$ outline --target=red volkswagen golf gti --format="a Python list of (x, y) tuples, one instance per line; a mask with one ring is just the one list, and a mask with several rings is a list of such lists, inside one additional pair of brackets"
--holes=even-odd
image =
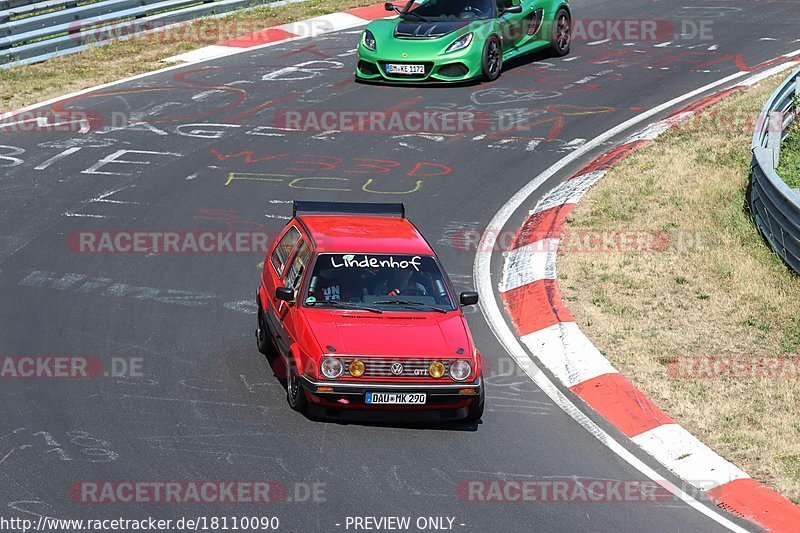
[(271, 359), (282, 358), (287, 370), (287, 399), (292, 408), (301, 412), (312, 406), (337, 409), (438, 410), (445, 417), (479, 421), (484, 411), (484, 389), (481, 372), (481, 360), (460, 307), (478, 303), (477, 292), (463, 292), (457, 297), (433, 250), (414, 225), (406, 219), (403, 204), (372, 204), (295, 201), (293, 215), (272, 246), (266, 258), (257, 295), (258, 315), (257, 348)]

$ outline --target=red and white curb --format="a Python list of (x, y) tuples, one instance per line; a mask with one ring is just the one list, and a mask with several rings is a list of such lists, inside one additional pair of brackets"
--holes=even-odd
[(383, 4), (377, 4), (324, 15), (304, 20), (268, 28), (249, 34), (164, 59), (165, 62), (194, 62), (223, 57), (239, 53), (245, 50), (276, 45), (298, 39), (318, 36), (327, 33), (349, 29), (363, 26), (373, 20), (384, 18), (388, 16)]
[(720, 456), (679, 425), (653, 403), (615, 368), (580, 330), (563, 301), (556, 276), (556, 253), (567, 216), (588, 190), (617, 162), (646, 145), (669, 128), (732, 93), (791, 66), (793, 62), (781, 65), (700, 100), (641, 130), (590, 163), (543, 197), (529, 214), (505, 256), (501, 281), (498, 288), (507, 314), (521, 343), (563, 384), (650, 455), (680, 478), (707, 493), (718, 506), (755, 522), (770, 531), (796, 531), (800, 520), (800, 508), (779, 494), (754, 480), (743, 471)]

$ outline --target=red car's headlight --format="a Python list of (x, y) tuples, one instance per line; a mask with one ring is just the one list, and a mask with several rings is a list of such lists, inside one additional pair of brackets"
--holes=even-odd
[(466, 360), (460, 359), (455, 361), (450, 365), (449, 369), (450, 377), (456, 381), (463, 381), (467, 379), (471, 373), (472, 369), (470, 363)]
[(335, 379), (341, 376), (344, 370), (344, 366), (340, 360), (335, 358), (326, 358), (321, 361), (320, 369), (323, 376), (329, 379)]

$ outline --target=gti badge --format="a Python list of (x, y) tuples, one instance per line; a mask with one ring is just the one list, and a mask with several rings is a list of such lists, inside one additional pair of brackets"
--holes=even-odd
[(390, 368), (390, 372), (394, 375), (401, 375), (403, 372), (404, 368), (402, 364), (397, 362), (393, 363)]

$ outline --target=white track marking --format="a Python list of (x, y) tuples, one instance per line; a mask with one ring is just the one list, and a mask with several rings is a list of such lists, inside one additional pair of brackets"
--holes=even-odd
[(736, 479), (749, 478), (747, 474), (737, 467), (723, 458), (678, 424), (663, 424), (633, 437), (633, 441), (679, 477), (704, 490), (710, 490)]
[[(491, 253), (477, 253), (474, 264), (473, 276), (476, 287), (485, 296), (481, 301), (480, 308), (493, 334), (522, 369), (553, 402), (614, 453), (649, 478), (660, 482), (663, 477), (624, 447), (578, 409), (534, 363), (506, 322), (497, 303), (491, 280)], [(506, 225), (511, 217), (531, 195), (535, 193), (544, 183), (558, 172), (621, 133), (664, 111), (713, 89), (747, 76), (748, 72), (738, 72), (666, 102), (634, 117), (599, 135), (557, 162), (533, 179), (512, 197), (495, 215), (489, 223), (477, 250), (492, 250), (498, 234)], [(693, 497), (674, 485), (668, 484), (667, 488), (675, 496), (707, 517), (732, 531), (745, 532), (743, 528), (699, 502)]]
[(506, 292), (540, 280), (556, 278), (555, 263), (559, 239), (545, 238), (509, 251), (506, 259), (508, 267), (504, 270), (501, 282), (499, 284), (499, 292)]
[(188, 63), (192, 63), (214, 59), (232, 55), (239, 53), (243, 49), (238, 47), (215, 45), (209, 45), (194, 50), (166, 58), (161, 61), (166, 62), (179, 62), (182, 66)]
[(554, 373), (562, 383), (569, 387), (597, 377), (601, 375), (618, 372), (591, 342), (574, 322), (561, 322), (554, 325), (526, 335), (520, 339), (528, 348), (532, 354), (542, 361), (544, 365)]
[(314, 37), (326, 33), (365, 25), (369, 21), (345, 12), (338, 12), (299, 21), (278, 26), (275, 28), (302, 37)]

